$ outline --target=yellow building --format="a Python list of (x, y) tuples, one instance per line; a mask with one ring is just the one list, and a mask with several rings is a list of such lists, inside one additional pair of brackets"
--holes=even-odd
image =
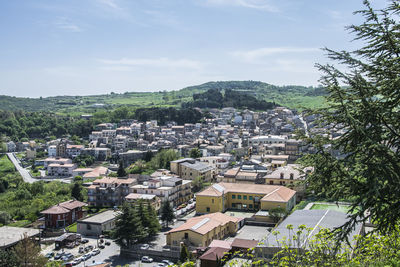
[(220, 212), (189, 218), (186, 223), (166, 233), (166, 243), (170, 246), (179, 246), (181, 242), (185, 243), (187, 246), (200, 247), (206, 247), (215, 239), (222, 239), (228, 236), (236, 234), (237, 231), (240, 227), (242, 219), (226, 215)]
[(196, 212), (200, 214), (215, 212), (223, 212), (228, 209), (255, 211), (262, 210), (269, 210), (275, 208), (283, 208), (289, 211), (293, 208), (296, 202), (296, 191), (295, 191), (283, 186), (255, 184), (231, 183), (220, 182), (222, 183), (215, 184), (196, 194)]

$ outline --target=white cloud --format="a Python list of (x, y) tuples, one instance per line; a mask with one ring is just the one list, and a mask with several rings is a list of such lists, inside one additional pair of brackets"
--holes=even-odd
[(55, 22), (55, 26), (60, 29), (67, 31), (74, 32), (82, 32), (83, 30), (83, 29), (68, 19), (63, 17), (64, 18), (60, 18)]
[(279, 11), (277, 7), (276, 6), (272, 4), (270, 0), (206, 0), (206, 4), (208, 5), (219, 6), (227, 6), (225, 5), (231, 6), (235, 6), (248, 8), (255, 9), (264, 10), (270, 12), (277, 12)]
[(244, 51), (236, 51), (231, 53), (233, 56), (237, 58), (246, 62), (255, 62), (259, 59), (261, 59), (265, 57), (274, 55), (278, 54), (299, 53), (307, 53), (319, 51), (319, 49), (317, 48), (303, 47), (264, 47), (266, 48), (261, 48), (252, 50)]
[[(119, 66), (141, 66), (156, 67), (177, 68), (196, 69), (200, 69), (203, 65), (201, 62), (188, 59), (171, 59), (164, 57), (158, 58), (153, 59), (147, 58), (137, 58), (133, 59), (127, 58), (123, 58), (118, 60), (100, 59), (99, 61), (104, 64), (108, 65)], [(122, 68), (120, 69), (127, 70), (126, 68)]]

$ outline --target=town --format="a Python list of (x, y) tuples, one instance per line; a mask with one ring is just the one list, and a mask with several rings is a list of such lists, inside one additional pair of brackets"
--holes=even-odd
[(1, 1), (0, 84), (0, 267), (159, 267), (174, 266), (178, 267), (363, 266), (400, 266), (400, 6), (400, 0), (326, 1), (222, 0), (160, 1), (94, 0), (84, 1), (21, 0), (17, 1)]
[[(313, 196), (306, 193), (307, 177), (314, 169), (295, 163), (302, 155), (312, 153), (312, 148), (297, 138), (300, 133), (307, 134), (318, 128), (313, 124), (315, 117), (302, 114), (284, 107), (277, 107), (267, 112), (258, 112), (228, 108), (208, 110), (209, 116), (202, 123), (178, 125), (172, 120), (161, 126), (155, 121), (123, 120), (119, 123), (100, 123), (88, 137), (80, 139), (78, 144), (67, 138), (51, 140), (45, 143), (7, 141), (7, 155), (26, 182), (31, 183), (56, 180), (68, 183), (79, 181), (86, 190), (86, 196), (61, 202), (40, 212), (42, 216), (37, 221), (34, 228), (12, 228), (6, 225), (1, 228), (0, 243), (4, 249), (18, 243), (17, 236), (25, 233), (42, 244), (42, 254), (52, 260), (63, 260), (65, 265), (90, 266), (102, 266), (108, 262), (123, 261), (159, 262), (159, 266), (164, 266), (184, 260), (182, 253), (183, 246), (201, 266), (217, 266), (217, 262), (226, 254), (253, 249), (256, 257), (268, 258), (273, 256), (279, 247), (276, 236), (271, 235), (273, 229), (281, 229), (279, 239), (285, 236), (285, 225), (292, 224), (296, 228), (303, 224), (314, 229), (320, 227), (337, 228), (346, 222), (347, 203), (312, 202)], [(152, 234), (129, 245), (119, 246), (114, 242), (111, 234), (116, 227), (118, 218), (124, 212), (123, 205), (137, 206), (149, 205), (161, 224)], [(365, 225), (359, 224), (352, 234), (356, 235), (365, 230)], [(146, 167), (156, 157), (160, 162), (158, 166)]]

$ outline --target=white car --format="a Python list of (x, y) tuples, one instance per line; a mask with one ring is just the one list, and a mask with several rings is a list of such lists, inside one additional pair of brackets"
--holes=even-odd
[(149, 244), (145, 244), (141, 245), (140, 249), (145, 250), (149, 249), (150, 245), (149, 247)]
[(141, 259), (142, 262), (149, 263), (153, 262), (153, 259), (147, 256), (143, 256)]
[(160, 262), (165, 264), (165, 266), (170, 266), (174, 265), (174, 263), (168, 260), (163, 260)]
[(100, 250), (98, 249), (94, 249), (91, 253), (92, 256), (98, 255), (100, 252)]

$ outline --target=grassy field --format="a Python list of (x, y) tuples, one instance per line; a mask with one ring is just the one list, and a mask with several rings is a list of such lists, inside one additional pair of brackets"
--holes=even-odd
[(10, 161), (6, 155), (4, 155), (0, 157), (0, 173), (12, 172), (15, 171), (15, 168), (11, 161)]
[(19, 227), (24, 227), (30, 224), (31, 222), (28, 220), (19, 220), (21, 221), (17, 221), (9, 224), (6, 226)]
[(346, 213), (349, 211), (350, 207), (347, 205), (342, 205), (330, 204), (326, 204), (316, 203), (310, 208), (313, 210), (331, 210), (338, 211)]
[(67, 231), (72, 233), (76, 233), (77, 231), (77, 224), (76, 222), (72, 224), (67, 227), (66, 228)]

